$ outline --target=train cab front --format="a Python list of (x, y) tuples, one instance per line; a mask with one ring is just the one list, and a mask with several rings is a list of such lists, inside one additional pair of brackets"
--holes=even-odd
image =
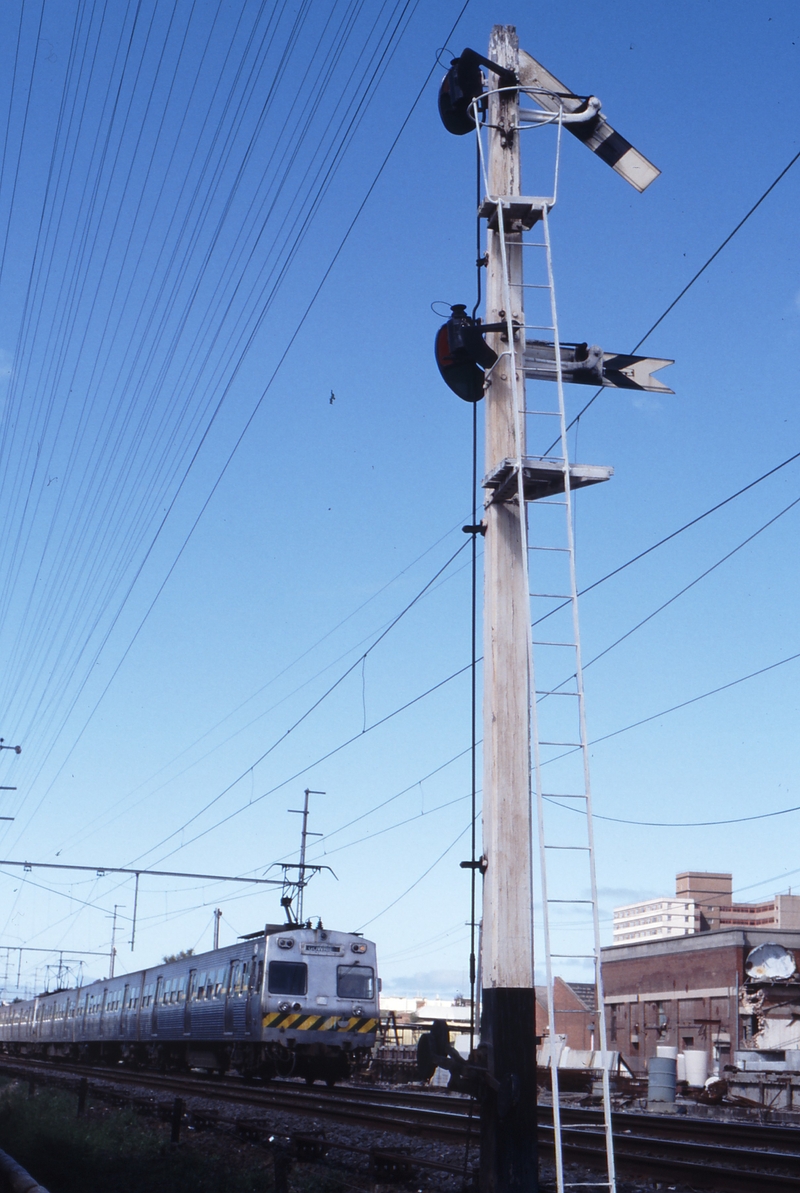
[(375, 945), (352, 933), (292, 926), (268, 936), (263, 1000), (262, 1043), (274, 1061), (279, 1075), (303, 1077), (310, 1082), (321, 1079), (332, 1085), (366, 1062), (374, 1045), (379, 1021), (378, 986)]

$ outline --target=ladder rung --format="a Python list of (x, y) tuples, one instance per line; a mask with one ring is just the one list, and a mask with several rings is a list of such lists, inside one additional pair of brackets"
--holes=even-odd
[(582, 748), (583, 743), (552, 741), (540, 741), (539, 746), (546, 746), (567, 747)]
[(548, 898), (547, 903), (574, 904), (580, 904), (593, 905), (593, 900), (567, 899), (560, 899)]
[(568, 959), (583, 959), (596, 960), (596, 954), (563, 954), (551, 953), (551, 958)]
[(545, 844), (545, 849), (553, 849), (565, 851), (590, 851), (590, 846), (564, 845), (559, 845)]
[(547, 505), (560, 506), (564, 506), (568, 505), (566, 501), (558, 501), (546, 499), (537, 499), (534, 503), (538, 506)]
[(543, 799), (581, 799), (585, 800), (589, 797), (585, 794), (565, 794), (543, 793), (542, 796)]
[(555, 330), (555, 327), (552, 325), (523, 325), (523, 329), (528, 330)]
[(563, 691), (551, 690), (553, 691), (543, 690), (535, 690), (535, 695), (540, 696), (554, 696), (576, 697), (580, 695), (580, 692)]
[(552, 288), (548, 284), (542, 284), (522, 283), (521, 288), (550, 289)]
[(532, 597), (537, 597), (551, 599), (558, 599), (571, 600), (572, 598), (570, 594), (554, 594), (546, 593), (532, 592), (528, 595)]
[(539, 546), (536, 545), (528, 547), (528, 550), (549, 551), (569, 553), (569, 548), (565, 548), (548, 546)]
[(531, 410), (525, 409), (521, 411), (523, 414), (530, 415), (545, 416), (560, 417), (560, 411), (553, 411)]
[(565, 642), (541, 640), (533, 640), (531, 645), (540, 646), (567, 647), (575, 648), (576, 644), (573, 642)]
[(545, 248), (547, 247), (546, 243), (542, 242), (529, 242), (521, 241), (517, 243), (522, 247), (532, 247)]

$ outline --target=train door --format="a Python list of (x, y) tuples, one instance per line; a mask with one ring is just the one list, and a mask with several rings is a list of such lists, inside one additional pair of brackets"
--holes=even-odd
[(129, 1013), (128, 1008), (130, 988), (129, 984), (125, 984), (121, 1004), (119, 1019), (119, 1035), (122, 1037), (127, 1034), (126, 1030)]
[(164, 980), (162, 976), (158, 976), (156, 981), (152, 1007), (151, 1014), (151, 1035), (157, 1035), (158, 1029), (158, 1008), (162, 993)]
[(245, 1022), (245, 1034), (260, 1036), (261, 1010), (261, 986), (263, 978), (264, 962), (259, 960), (254, 956), (249, 965), (249, 973), (244, 987), (248, 992), (247, 996)]
[(223, 1035), (232, 1035), (234, 1031), (234, 1010), (235, 1000), (238, 996), (235, 990), (238, 978), (239, 989), (241, 989), (241, 961), (231, 961), (228, 970), (225, 991), (225, 998), (223, 1028)]
[(184, 1007), (184, 1020), (183, 1029), (184, 1035), (190, 1035), (192, 1028), (192, 1008), (197, 989), (197, 969), (190, 969), (188, 977)]

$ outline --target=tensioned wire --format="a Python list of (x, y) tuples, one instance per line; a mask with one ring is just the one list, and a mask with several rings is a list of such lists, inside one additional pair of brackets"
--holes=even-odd
[[(428, 778), (430, 777), (430, 774), (420, 780), (417, 780), (418, 783), (412, 784), (401, 792), (398, 793), (398, 796), (394, 796), (379, 804), (376, 809), (372, 809), (366, 812), (360, 816), (355, 818), (355, 820), (347, 823), (346, 826), (343, 826), (339, 829), (334, 830), (334, 832), (326, 835), (323, 840), (327, 840), (331, 836), (335, 835), (337, 832), (341, 832), (342, 829), (348, 827), (352, 824), (368, 815), (371, 815), (373, 811), (376, 811), (383, 806), (391, 802), (396, 798), (403, 795), (409, 791), (414, 789), (418, 785), (419, 785)], [(371, 836), (376, 835), (382, 835), (387, 830), (379, 830), (378, 834), (371, 834), (366, 837), (362, 837), (358, 842), (350, 842), (353, 843), (361, 843), (366, 840), (370, 839)], [(463, 756), (468, 750), (463, 750), (465, 751), (458, 754), (454, 756), (456, 757), (441, 765), (443, 766), (447, 766), (453, 761), (458, 760), (459, 756)], [(636, 724), (630, 726), (632, 727), (627, 727), (621, 730), (616, 730), (614, 735), (609, 736), (613, 736), (617, 733), (623, 733), (629, 729), (637, 727), (638, 723)], [(472, 799), (475, 804), (476, 789), (475, 784), (475, 778), (473, 778), (473, 787), (472, 785), (473, 794)], [(476, 817), (476, 813), (477, 812), (473, 811), (472, 819), (471, 821), (473, 829), (475, 829)], [(755, 678), (751, 675), (747, 675), (749, 676), (744, 676), (744, 678), (733, 682), (737, 684), (745, 679)], [(749, 543), (751, 539), (755, 537), (755, 533), (747, 539), (745, 539), (745, 543)], [(738, 548), (733, 551), (727, 553), (729, 554), (723, 558), (730, 558), (730, 556), (734, 554), (734, 551), (738, 550)], [(476, 742), (474, 746), (468, 748), (472, 753), (474, 749), (475, 751), (475, 746), (477, 746), (478, 742)], [(665, 715), (665, 713), (659, 713), (654, 717), (646, 719), (654, 719), (659, 716)], [(690, 585), (686, 588), (682, 589), (681, 593), (676, 594), (680, 595), (690, 587), (693, 585)], [(702, 574), (703, 576), (707, 575), (709, 571), (714, 570), (713, 569), (708, 569)], [(613, 573), (609, 573), (609, 575), (615, 575), (619, 569), (614, 569)], [(709, 694), (713, 694), (720, 690), (714, 690), (710, 693), (706, 693), (706, 697)], [(344, 744), (348, 744), (357, 739), (356, 738), (353, 738)], [(694, 698), (688, 703), (694, 703), (694, 699), (706, 698), (704, 697)], [(666, 604), (670, 604), (671, 601), (667, 601), (662, 607), (666, 607)], [(394, 827), (401, 827), (403, 823), (408, 823), (405, 821), (400, 824)], [(319, 841), (318, 845), (322, 846), (324, 841)], [(769, 524), (776, 519), (771, 519), (767, 525), (771, 525)], [(438, 767), (440, 768), (436, 768), (436, 771), (430, 773), (434, 773), (443, 767)], [(447, 806), (445, 805), (438, 805), (438, 808), (431, 810), (438, 810), (439, 806)], [(666, 710), (666, 712), (675, 711), (675, 709), (670, 710)], [(778, 811), (776, 815), (780, 815), (783, 813)], [(622, 638), (617, 641), (624, 641), (624, 638)], [(646, 617), (645, 622), (650, 619)], [(714, 564), (714, 567), (717, 567), (718, 564)], [(780, 518), (780, 514), (775, 516)], [(644, 624), (646, 623), (642, 622), (638, 625)], [(295, 774), (293, 778), (298, 778)], [(687, 525), (692, 525), (695, 523), (691, 523)], [(760, 672), (753, 674), (762, 674)], [(676, 706), (677, 707), (681, 707), (684, 705)], [(766, 526), (762, 527), (762, 531)], [(702, 580), (702, 576), (698, 578)], [(651, 614), (651, 616), (655, 616), (655, 614)], [(242, 811), (247, 809), (239, 809)], [(556, 759), (551, 760), (556, 762)], [(655, 612), (661, 611), (660, 609)], [(793, 661), (791, 660), (784, 660), (787, 661)], [(725, 685), (728, 686), (734, 686), (732, 685)], [(770, 475), (769, 473), (764, 475)], [(759, 531), (755, 532), (759, 534)], [(724, 562), (723, 560), (718, 562)], [(605, 650), (604, 653), (608, 653)], [(787, 810), (793, 810), (792, 808)], [(185, 843), (191, 843), (190, 841)], [(618, 644), (617, 642), (613, 645)], [(780, 666), (778, 665), (772, 665), (775, 666)], [(608, 818), (606, 817), (600, 817), (603, 818)], [(793, 506), (794, 504), (796, 502), (793, 502)], [(744, 545), (743, 543), (739, 545)], [(612, 649), (611, 647), (607, 649)], [(460, 798), (465, 798), (464, 796)], [(773, 815), (772, 813), (768, 815)], [(415, 818), (414, 816), (410, 818)], [(342, 848), (349, 847), (346, 846)], [(563, 755), (559, 755), (559, 757)], [(748, 488), (750, 487), (745, 487)], [(786, 507), (789, 508), (791, 507)], [(782, 511), (785, 512), (787, 511)], [(632, 632), (634, 631), (629, 631)], [(624, 636), (625, 637), (628, 635)], [(596, 656), (599, 657), (601, 656)], [(459, 801), (454, 801), (457, 802)], [(177, 851), (172, 851), (175, 852)]]
[(730, 500), (729, 498), (728, 500)]
[[(724, 685), (724, 687), (735, 686), (733, 685), (737, 683), (742, 682), (746, 679), (753, 678), (757, 674), (763, 673), (760, 671), (744, 677), (741, 679), (733, 682), (732, 684)], [(724, 688), (720, 689), (714, 689), (711, 693), (706, 693), (699, 697), (694, 698), (688, 703), (692, 703), (698, 699), (702, 699), (709, 695), (715, 694), (717, 691), (724, 690)], [(679, 707), (685, 706), (683, 704), (679, 706), (674, 706), (672, 709), (666, 710), (662, 713), (654, 715), (659, 716), (665, 715), (669, 712), (674, 711)], [(636, 727), (640, 722), (637, 722), (635, 725), (629, 726), (621, 730), (615, 731), (615, 734), (608, 736), (612, 736), (620, 732), (624, 732), (628, 729)], [(791, 656), (791, 658), (787, 660), (783, 660), (782, 662), (787, 662), (797, 656)], [(397, 797), (390, 797), (390, 800), (385, 801), (383, 802), (386, 803), (391, 802), (392, 799)], [(609, 574), (609, 575), (613, 574), (617, 574), (618, 569), (615, 569), (614, 572)], [(452, 759), (447, 763), (443, 765), (449, 765), (449, 762), (456, 760)], [(418, 784), (416, 783), (411, 786), (415, 788)], [(770, 666), (776, 666), (782, 664), (774, 664)], [(357, 819), (362, 819), (364, 816), (356, 818)], [(648, 720), (656, 718), (654, 717), (652, 718), (648, 718)], [(405, 791), (400, 793), (401, 795), (405, 793)], [(787, 809), (786, 811), (790, 811), (793, 809)], [(367, 815), (370, 813), (366, 813), (362, 815)], [(464, 750), (461, 754), (466, 753)], [(333, 830), (336, 832), (341, 830)], [(474, 817), (472, 821), (474, 824)], [(328, 834), (329, 836), (334, 834)], [(405, 789), (410, 790), (411, 788)], [(768, 473), (764, 475), (769, 475)], [(395, 715), (394, 713), (390, 715)], [(292, 777), (297, 777), (296, 775)], [(244, 810), (243, 808), (239, 810)], [(779, 812), (778, 814), (783, 814)], [(551, 760), (555, 761), (556, 759)], [(639, 558), (639, 556), (635, 558)], [(400, 827), (399, 825), (396, 827)], [(441, 768), (436, 768), (439, 769)], [(434, 773), (436, 772), (431, 772)], [(423, 781), (425, 780), (420, 780)], [(354, 822), (349, 822), (352, 823)], [(347, 826), (342, 826), (345, 827)]]
[[(335, 255), (329, 266), (329, 267), (318, 288), (310, 303), (306, 309), (300, 323), (295, 331), (295, 335), (292, 340), (295, 338), (298, 331), (303, 322), (307, 317), (314, 302), (325, 281), (333, 266), (338, 255), (341, 251), (344, 246), (344, 244), (348, 238), (359, 215), (370, 195), (374, 187), (377, 182), (377, 179), (380, 175), (380, 171), (374, 180), (372, 184), (364, 198), (348, 230), (345, 235), (344, 239), (340, 244), (338, 252)], [(395, 145), (406, 125), (410, 116), (410, 112), (406, 120), (401, 127), (396, 137), (385, 158), (382, 166), (381, 171), (385, 168), (386, 163)], [(288, 347), (275, 371), (277, 374), (277, 370), (280, 366), (285, 358), (287, 352), (291, 344)], [(423, 84), (423, 88), (421, 88), (416, 101), (415, 102), (415, 106), (419, 99), (425, 86), (427, 85), (427, 79), (425, 84)], [(268, 389), (272, 382), (270, 382), (267, 387), (267, 388), (261, 396), (259, 401), (263, 401), (263, 399), (266, 395)], [(462, 13), (463, 12), (466, 5), (462, 9)], [(73, 708), (75, 702), (73, 699)], [(273, 373), (273, 381), (275, 375)], [(105, 640), (108, 638), (108, 633)], [(250, 420), (252, 422), (252, 416)], [(228, 461), (230, 461), (230, 457)], [(187, 539), (186, 541), (188, 541), (188, 537)], [(102, 642), (101, 647), (102, 649)], [(235, 447), (234, 450), (235, 452)], [(190, 466), (191, 468), (191, 463)], [(191, 535), (191, 530), (190, 533)]]

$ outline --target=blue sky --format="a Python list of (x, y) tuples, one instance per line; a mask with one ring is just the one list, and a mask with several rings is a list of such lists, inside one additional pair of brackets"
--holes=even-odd
[[(312, 828), (329, 835), (313, 853), (336, 871), (316, 878), (306, 906), (330, 923), (373, 934), (394, 987), (454, 990), (466, 974), (467, 857), (469, 685), (463, 673), (378, 727), (371, 727), (469, 663), (469, 572), (466, 548), (362, 664), (363, 651), (462, 546), (470, 501), (470, 411), (442, 385), (432, 361), (433, 301), (474, 301), (474, 146), (443, 131), (434, 108), (440, 67), (408, 116), (442, 45), (485, 47), (493, 22), (516, 23), (521, 44), (576, 91), (597, 93), (611, 122), (664, 172), (642, 197), (570, 137), (564, 145), (559, 203), (551, 219), (562, 336), (624, 351), (633, 346), (799, 150), (793, 110), (800, 23), (795, 5), (574, 3), (567, 16), (554, 6), (483, 3), (462, 3), (241, 5), (238, 13), (206, 0), (189, 12), (159, 0), (106, 8), (39, 2), (4, 6), (0, 114), (6, 145), (0, 176), (2, 356), (2, 719), (0, 734), (24, 751), (0, 756), (4, 792), (3, 858), (254, 874), (294, 855), (302, 788), (315, 787)], [(643, 350), (677, 361), (663, 376), (676, 394), (655, 399), (606, 391), (580, 422), (578, 459), (615, 465), (614, 480), (578, 498), (578, 581), (586, 586), (798, 451), (796, 355), (800, 346), (800, 272), (797, 247), (798, 163), (647, 341)], [(790, 663), (592, 748), (596, 813), (631, 820), (721, 820), (799, 805), (796, 755), (798, 661)], [(599, 737), (800, 652), (796, 620), (798, 506), (586, 672), (589, 736)], [(796, 883), (796, 813), (732, 827), (655, 829), (598, 821), (598, 869), (604, 913), (641, 895), (670, 892), (678, 869), (730, 870), (749, 899)], [(800, 496), (799, 460), (583, 598), (584, 657), (593, 657)], [(0, 944), (94, 950), (110, 946), (110, 909), (131, 916), (133, 885), (108, 878), (0, 868), (4, 911)], [(145, 964), (181, 947), (210, 945), (213, 906), (223, 907), (223, 942), (276, 914), (277, 898), (235, 888), (143, 879), (135, 955), (122, 952), (119, 965)], [(526, 142), (523, 172), (533, 191), (549, 169), (552, 147), (543, 131)], [(41, 983), (46, 956), (29, 953), (22, 975)], [(303, 721), (299, 720), (352, 663), (358, 665)], [(575, 413), (590, 392), (574, 386), (567, 399)]]

